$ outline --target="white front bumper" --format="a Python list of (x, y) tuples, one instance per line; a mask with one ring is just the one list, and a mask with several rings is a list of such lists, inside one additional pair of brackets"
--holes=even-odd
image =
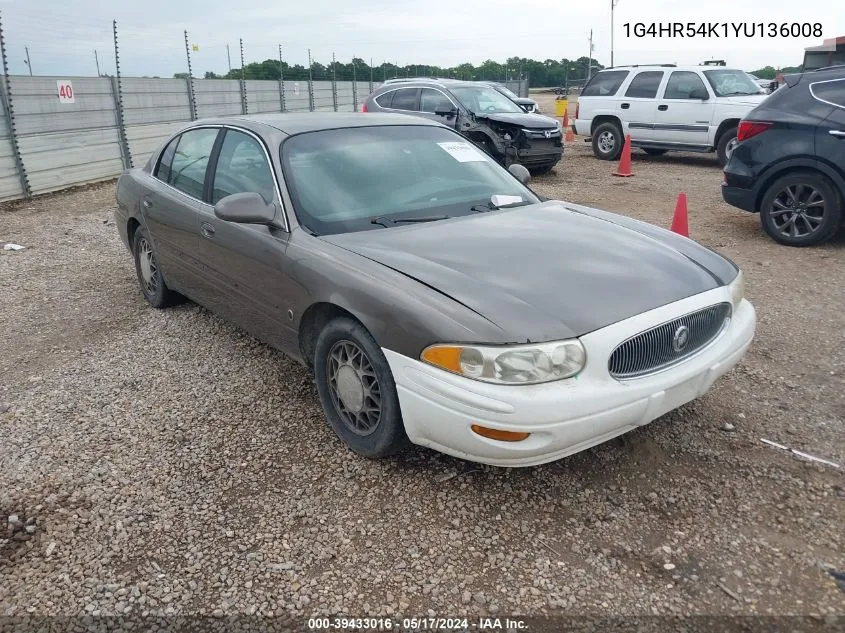
[[(463, 459), (500, 466), (531, 466), (555, 460), (598, 444), (651, 421), (705, 393), (718, 378), (734, 366), (744, 355), (754, 336), (756, 321), (754, 307), (743, 299), (718, 338), (697, 354), (670, 368), (650, 376), (622, 381), (611, 378), (607, 369), (609, 356), (618, 344), (636, 334), (680, 316), (717, 303), (731, 301), (729, 289), (722, 287), (644, 313), (580, 337), (587, 354), (586, 367), (576, 378), (537, 385), (498, 385), (485, 383), (452, 374), (417, 360), (383, 349), (395, 379), (406, 431), (411, 441)], [(532, 435), (522, 442), (495, 441), (478, 435), (469, 428), (474, 424), (501, 430), (528, 432)]]

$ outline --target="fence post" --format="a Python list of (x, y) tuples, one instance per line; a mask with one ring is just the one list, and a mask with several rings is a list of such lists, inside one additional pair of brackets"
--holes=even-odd
[(313, 89), (312, 67), (312, 63), (310, 49), (308, 49), (308, 80), (309, 102), (309, 110), (313, 112), (315, 108)]
[(354, 55), (353, 57), (352, 65), (353, 67), (353, 81), (352, 85), (353, 103), (353, 111), (358, 112), (357, 82), (357, 78), (356, 65)]
[(333, 109), (336, 113), (338, 110), (337, 88), (336, 79), (336, 64), (335, 55), (333, 52), (332, 57), (332, 91)]
[(371, 57), (370, 69), (369, 86), (369, 93), (371, 94), (373, 91), (373, 61)]
[(241, 71), (240, 87), (242, 111), (244, 115), (248, 114), (248, 107), (246, 87), (245, 81), (244, 66), (243, 39), (239, 38), (240, 49)]
[(131, 153), (128, 143), (125, 126), (125, 117), (123, 104), (122, 85), (119, 62), (119, 51), (117, 25), (116, 20), (113, 20), (113, 33), (115, 54), (116, 74), (113, 80), (113, 85), (112, 90), (116, 97), (116, 101), (118, 128), (119, 138), (121, 145), (123, 162), (126, 169), (134, 167), (133, 159)]
[(197, 119), (197, 109), (194, 90), (190, 52), (187, 29), (184, 32), (188, 71), (187, 82), (190, 116), (192, 121)]
[(32, 196), (32, 192), (27, 173), (26, 172), (16, 132), (13, 99), (8, 68), (8, 64), (5, 45), (5, 39), (2, 27), (2, 17), (0, 17), (0, 57), (2, 57), (2, 63), (4, 79), (2, 99), (9, 130), (9, 135), (12, 147), (23, 194), (28, 198)]
[(285, 99), (285, 93), (283, 71), (282, 48), (280, 43), (279, 45), (279, 50), (280, 72), (279, 88), (280, 96), (280, 102), (281, 112), (285, 112), (286, 108)]

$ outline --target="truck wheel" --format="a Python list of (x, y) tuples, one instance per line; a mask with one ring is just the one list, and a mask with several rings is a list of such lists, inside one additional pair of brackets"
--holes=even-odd
[(717, 147), (717, 155), (720, 166), (723, 167), (727, 164), (733, 151), (738, 143), (736, 126), (724, 131), (719, 140)]
[(624, 142), (621, 128), (615, 123), (607, 122), (599, 125), (592, 134), (592, 147), (595, 156), (602, 160), (617, 160), (622, 151)]

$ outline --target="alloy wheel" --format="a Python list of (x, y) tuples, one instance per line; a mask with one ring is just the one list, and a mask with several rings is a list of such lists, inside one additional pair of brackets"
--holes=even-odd
[(598, 142), (598, 146), (601, 152), (605, 154), (611, 153), (615, 146), (615, 137), (610, 131), (604, 131), (599, 137)]
[(334, 406), (346, 426), (355, 433), (362, 436), (369, 435), (375, 431), (379, 424), (381, 416), (381, 387), (371, 363), (364, 351), (355, 343), (349, 340), (342, 340), (335, 343), (329, 351), (327, 367), (328, 386)]
[(783, 235), (792, 238), (809, 236), (818, 230), (824, 219), (826, 204), (823, 194), (813, 186), (805, 184), (792, 184), (785, 187), (774, 197), (771, 207), (768, 211), (775, 229)]

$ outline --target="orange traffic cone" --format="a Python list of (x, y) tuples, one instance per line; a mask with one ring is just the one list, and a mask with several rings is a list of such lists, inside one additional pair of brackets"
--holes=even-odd
[(674, 214), (671, 226), (671, 231), (681, 235), (689, 238), (687, 200), (685, 192), (681, 192), (678, 197)]
[(574, 143), (576, 139), (571, 127), (567, 127), (566, 129), (565, 138), (565, 142), (568, 143)]
[(565, 128), (569, 127), (568, 108), (565, 111), (565, 112), (562, 125)]
[(614, 175), (622, 177), (630, 177), (634, 175), (632, 171), (631, 162), (631, 140), (630, 135), (626, 135), (625, 142), (618, 168)]

